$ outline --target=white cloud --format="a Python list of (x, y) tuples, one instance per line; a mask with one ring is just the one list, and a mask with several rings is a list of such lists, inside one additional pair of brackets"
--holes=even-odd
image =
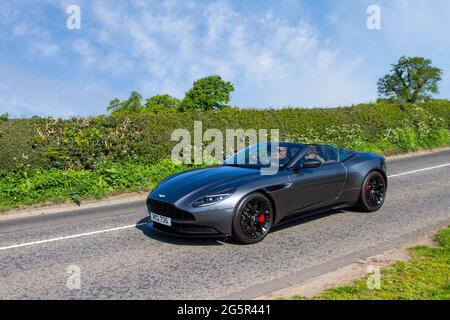
[(224, 36), (234, 27), (235, 19), (239, 17), (238, 14), (231, 9), (230, 6), (223, 2), (217, 2), (209, 5), (204, 12), (204, 16), (207, 22), (207, 31), (205, 39), (206, 45), (209, 46), (218, 45), (218, 42), (222, 41)]
[(72, 42), (72, 48), (74, 52), (81, 56), (83, 65), (88, 67), (92, 65), (97, 65), (99, 61), (100, 57), (98, 52), (96, 48), (86, 39), (78, 39)]
[(48, 58), (53, 57), (58, 54), (61, 48), (52, 38), (50, 32), (39, 26), (34, 22), (26, 21), (20, 21), (12, 25), (11, 36), (15, 38), (19, 38), (23, 42), (28, 44), (30, 53), (31, 55), (36, 56), (40, 58)]
[(28, 22), (21, 22), (13, 26), (12, 33), (13, 36), (19, 36), (17, 37), (25, 36), (41, 38), (46, 38), (50, 35), (49, 34), (48, 32), (35, 25), (32, 25)]
[[(444, 70), (450, 70), (450, 65), (446, 58), (450, 44), (442, 38), (440, 31), (448, 29), (450, 21), (444, 16), (450, 14), (448, 2), (436, 0), (438, 5), (432, 6), (422, 0), (402, 1), (379, 1), (382, 9), (382, 31), (370, 33), (365, 26), (366, 8), (372, 1), (353, 3), (349, 1), (334, 2), (318, 10), (323, 20), (314, 20), (302, 2), (286, 0), (255, 9), (252, 3), (224, 1), (207, 2), (187, 0), (143, 1), (91, 1), (79, 0), (82, 14), (82, 29), (76, 32), (61, 31), (43, 23), (42, 17), (38, 21), (13, 18), (11, 33), (21, 44), (28, 43), (30, 52), (37, 53), (49, 63), (60, 64), (65, 68), (64, 74), (76, 73), (81, 80), (75, 83), (64, 83), (72, 89), (86, 90), (102, 83), (102, 92), (114, 92), (109, 98), (122, 97), (132, 90), (139, 90), (145, 97), (160, 93), (168, 93), (181, 98), (195, 79), (212, 74), (219, 74), (236, 85), (231, 103), (242, 106), (266, 107), (297, 106), (332, 106), (363, 102), (376, 99), (376, 81), (401, 54), (414, 54), (432, 57)], [(96, 105), (91, 101), (86, 101), (93, 113), (103, 113), (105, 103)], [(68, 0), (63, 0), (58, 7), (63, 18)], [(23, 95), (15, 94), (16, 105), (21, 98), (25, 101), (28, 94), (25, 90)], [(448, 80), (442, 87), (450, 93)], [(62, 96), (55, 92), (55, 100)], [(59, 85), (58, 91), (65, 91)]]
[[(357, 74), (357, 69), (363, 59), (357, 56), (350, 60), (346, 57), (340, 56), (339, 51), (328, 48), (315, 26), (308, 23), (306, 18), (300, 17), (294, 22), (276, 16), (269, 11), (250, 15), (234, 10), (228, 2), (220, 1), (204, 5), (171, 1), (156, 10), (152, 3), (140, 2), (137, 9), (111, 10), (109, 3), (95, 3), (95, 15), (100, 23), (99, 32), (104, 34), (100, 43), (108, 39), (111, 49), (119, 56), (124, 54), (125, 49), (131, 51), (128, 55), (133, 57), (135, 66), (141, 73), (139, 83), (145, 94), (155, 94), (162, 91), (181, 96), (196, 78), (216, 73), (235, 83), (236, 93), (232, 103), (257, 106), (312, 105), (335, 105), (356, 102), (366, 96), (368, 88)], [(77, 51), (88, 61), (94, 61), (92, 52), (86, 44), (81, 43)], [(111, 68), (117, 69), (123, 66), (110, 64)], [(120, 33), (115, 39), (110, 37), (116, 33)], [(121, 42), (120, 47), (113, 44)], [(95, 64), (100, 68), (102, 64)]]
[(43, 57), (45, 58), (55, 56), (60, 50), (60, 46), (54, 43), (44, 42), (39, 42), (33, 44), (34, 49)]

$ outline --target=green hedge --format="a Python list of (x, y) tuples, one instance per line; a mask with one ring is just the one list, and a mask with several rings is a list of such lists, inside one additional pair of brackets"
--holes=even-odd
[(77, 201), (92, 197), (100, 197), (124, 191), (148, 190), (165, 177), (173, 173), (192, 167), (192, 165), (174, 165), (168, 158), (175, 143), (170, 141), (171, 133), (178, 128), (186, 128), (192, 132), (195, 119), (203, 122), (203, 129), (216, 128), (223, 132), (227, 129), (280, 129), (281, 140), (308, 143), (328, 143), (359, 150), (378, 152), (386, 155), (418, 149), (450, 145), (450, 101), (437, 100), (421, 105), (400, 106), (387, 103), (366, 104), (344, 108), (324, 109), (308, 109), (290, 108), (279, 110), (238, 109), (230, 108), (222, 111), (151, 114), (147, 113), (121, 114), (91, 118), (75, 118), (67, 120), (38, 118), (0, 121), (0, 211), (19, 206), (50, 201), (54, 202), (70, 199)]
[(445, 100), (437, 100), (417, 106), (400, 106), (388, 103), (365, 104), (349, 107), (326, 109), (311, 109), (289, 108), (278, 110), (269, 109), (265, 110), (230, 108), (222, 111), (148, 114), (150, 113), (121, 114), (91, 118), (74, 118), (66, 120), (34, 118), (0, 122), (0, 170), (7, 172), (17, 172), (28, 170), (57, 168), (64, 170), (91, 170), (102, 167), (106, 162), (134, 162), (148, 165), (169, 157), (175, 143), (170, 140), (171, 133), (177, 128), (185, 128), (192, 131), (194, 120), (203, 121), (203, 129), (216, 128), (224, 132), (226, 128), (280, 129), (281, 140), (310, 143), (328, 143), (340, 146), (388, 154), (409, 151), (414, 149), (448, 145), (450, 122), (450, 102)]

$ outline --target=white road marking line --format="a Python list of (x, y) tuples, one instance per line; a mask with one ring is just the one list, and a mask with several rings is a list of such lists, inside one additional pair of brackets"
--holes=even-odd
[(144, 225), (147, 223), (140, 223), (138, 224), (128, 225), (114, 228), (89, 232), (83, 233), (67, 236), (63, 236), (55, 238), (50, 239), (31, 242), (13, 245), (2, 247), (0, 247), (0, 251), (5, 250), (22, 247), (29, 246), (46, 243), (63, 240), (67, 239), (71, 239), (81, 237), (93, 235), (97, 234), (111, 232), (126, 229), (132, 228)]
[(419, 172), (426, 171), (430, 170), (444, 167), (449, 166), (450, 166), (450, 163), (446, 163), (446, 164), (439, 165), (431, 167), (415, 170), (402, 173), (391, 175), (388, 176), (388, 178), (391, 178), (406, 175)]
[[(115, 231), (132, 228), (144, 225), (147, 223), (140, 223), (138, 224), (128, 225), (114, 228), (94, 231), (67, 236), (63, 236), (55, 238), (25, 243), (13, 245), (2, 247), (0, 247), (0, 251), (16, 248), (41, 244), (46, 243), (75, 238), (87, 236)], [(406, 172), (392, 175), (389, 175), (388, 178), (392, 178), (396, 177), (410, 174), (430, 170), (450, 166), (450, 162), (445, 164), (439, 165), (431, 167), (420, 169)]]

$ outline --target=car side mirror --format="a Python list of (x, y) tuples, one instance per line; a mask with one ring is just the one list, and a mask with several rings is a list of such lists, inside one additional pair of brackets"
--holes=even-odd
[(321, 161), (314, 159), (308, 159), (310, 160), (305, 160), (303, 163), (303, 168), (315, 168), (320, 166), (321, 165)]

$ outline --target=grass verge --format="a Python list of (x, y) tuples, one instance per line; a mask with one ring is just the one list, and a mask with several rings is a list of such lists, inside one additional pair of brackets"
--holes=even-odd
[[(406, 262), (397, 262), (391, 267), (381, 269), (380, 289), (368, 289), (368, 283), (369, 275), (357, 280), (352, 284), (328, 289), (311, 299), (324, 300), (450, 300), (450, 226), (437, 233), (436, 240), (442, 245), (438, 247), (419, 246), (408, 249), (412, 259)], [(291, 299), (307, 299), (302, 296), (295, 296)]]
[(37, 170), (31, 173), (22, 172), (0, 176), (0, 212), (19, 207), (42, 203), (59, 203), (69, 200), (79, 203), (85, 199), (94, 198), (98, 199), (120, 193), (140, 191), (149, 191), (159, 182), (169, 175), (195, 167), (194, 165), (178, 165), (167, 159), (151, 165), (131, 163), (108, 163), (94, 170), (69, 170), (65, 171), (59, 169)]

